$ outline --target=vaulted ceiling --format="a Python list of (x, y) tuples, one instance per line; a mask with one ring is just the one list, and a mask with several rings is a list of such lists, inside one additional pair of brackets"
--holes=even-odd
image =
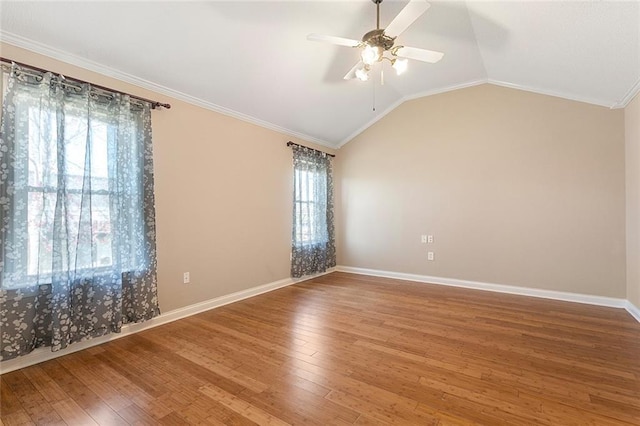
[[(0, 2), (0, 40), (97, 71), (252, 122), (331, 147), (339, 147), (405, 100), (481, 83), (488, 82), (611, 107), (623, 107), (640, 89), (640, 1), (461, 2), (433, 1), (430, 9), (397, 39), (404, 45), (445, 52), (444, 58), (434, 65), (410, 60), (408, 72), (398, 77), (386, 62), (383, 87), (377, 77), (367, 82), (342, 78), (360, 57), (357, 49), (307, 41), (306, 36), (311, 32), (357, 39), (375, 27), (375, 5), (369, 0), (353, 1), (224, 1), (193, 2), (177, 1), (47, 2)], [(381, 27), (385, 27), (408, 2), (385, 0), (381, 5)]]

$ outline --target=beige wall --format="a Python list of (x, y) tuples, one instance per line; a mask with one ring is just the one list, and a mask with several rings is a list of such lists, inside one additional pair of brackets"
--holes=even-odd
[[(339, 265), (613, 297), (625, 297), (625, 172), (624, 111), (616, 110), (490, 85), (483, 85), (406, 102), (339, 150), (337, 159), (341, 183), (338, 202)], [(434, 234), (435, 244), (420, 244), (420, 234)], [(427, 261), (427, 249), (435, 251), (435, 262)]]
[[(288, 140), (313, 146), (285, 135), (198, 107), (2, 43), (0, 47), (2, 56), (131, 93), (172, 104), (172, 109), (152, 112), (154, 148), (158, 251), (159, 297), (161, 308), (164, 312), (216, 297), (289, 277), (292, 198), (293, 191), (291, 150), (285, 145)], [(185, 270), (191, 273), (191, 284), (182, 284), (182, 274)]]
[(627, 216), (626, 220), (627, 240), (626, 248), (627, 260), (627, 299), (637, 307), (640, 307), (640, 94), (625, 108), (625, 137), (626, 159), (626, 210)]

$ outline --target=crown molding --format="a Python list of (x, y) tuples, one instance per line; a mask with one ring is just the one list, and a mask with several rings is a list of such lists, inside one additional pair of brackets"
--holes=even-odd
[(640, 92), (640, 78), (638, 78), (638, 79), (635, 83), (629, 90), (622, 100), (617, 103), (611, 108), (626, 108), (626, 107)]
[(204, 100), (136, 76), (118, 70), (53, 47), (0, 29), (0, 41), (39, 54), (94, 72), (179, 100), (228, 116), (280, 133), (330, 148), (335, 149), (336, 145), (309, 135), (288, 129), (266, 121)]
[(560, 91), (539, 89), (534, 87), (506, 82), (488, 78), (487, 83), (500, 86), (525, 91), (538, 94), (556, 97), (579, 102), (591, 104), (608, 108), (616, 108), (616, 104), (611, 102), (600, 99), (576, 96), (565, 92)]
[(487, 79), (479, 79), (462, 83), (426, 91), (404, 96), (385, 109), (385, 110), (359, 128), (354, 132), (340, 142), (336, 148), (340, 148), (345, 145), (361, 133), (363, 132), (396, 108), (405, 102), (419, 98), (434, 95), (448, 92), (479, 85), (486, 83)]
[(388, 114), (399, 106), (404, 102), (404, 98), (401, 98), (389, 106), (384, 110), (348, 136), (340, 142), (337, 146), (338, 149), (342, 148), (345, 145), (361, 133), (383, 118)]
[(386, 109), (380, 114), (368, 122), (339, 143), (338, 149), (345, 145), (361, 133), (406, 101), (475, 86), (483, 84), (492, 84), (498, 86), (549, 96), (600, 106), (612, 109), (623, 108), (640, 92), (640, 78), (629, 91), (622, 101), (613, 104), (609, 102), (599, 99), (575, 96), (564, 92), (549, 90), (544, 90), (522, 85), (486, 78), (488, 79), (480, 79), (446, 87), (405, 96), (400, 99)]
[(403, 99), (404, 101), (408, 101), (420, 98), (439, 94), (457, 90), (463, 89), (480, 85), (488, 83), (486, 78), (480, 78), (482, 79), (473, 80), (466, 82), (442, 88), (420, 92), (415, 94), (405, 96)]

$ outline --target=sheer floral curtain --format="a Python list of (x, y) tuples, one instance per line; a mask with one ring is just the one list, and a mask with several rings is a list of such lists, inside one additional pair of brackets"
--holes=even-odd
[(61, 78), (50, 73), (34, 75), (14, 66), (9, 77), (0, 129), (0, 354), (3, 361), (25, 354), (38, 347), (49, 346), (55, 351), (75, 342), (119, 331), (124, 323), (144, 321), (159, 314), (157, 298), (155, 224), (150, 105), (132, 103), (128, 95), (99, 93), (87, 85), (64, 85)]
[(292, 145), (294, 168), (294, 194), (291, 277), (300, 277), (306, 275), (323, 272), (336, 265), (334, 230), (333, 181), (331, 157), (322, 152), (300, 146)]

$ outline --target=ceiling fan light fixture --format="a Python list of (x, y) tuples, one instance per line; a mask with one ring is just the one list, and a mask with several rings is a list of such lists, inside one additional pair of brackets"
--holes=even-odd
[(356, 70), (355, 74), (358, 79), (362, 81), (367, 81), (369, 78), (369, 73), (367, 68), (365, 67), (364, 67)]
[(365, 64), (370, 65), (380, 60), (382, 53), (380, 46), (374, 46), (367, 44), (362, 51), (361, 56), (362, 60)]
[[(380, 28), (380, 5), (383, 0), (371, 0), (376, 6), (376, 27), (363, 35), (361, 41), (339, 37), (311, 34), (306, 37), (310, 40), (326, 42), (336, 45), (357, 48), (361, 57), (360, 61), (352, 67), (344, 77), (344, 80), (358, 79), (362, 81), (369, 80), (371, 68), (377, 62), (388, 61), (398, 75), (404, 74), (408, 66), (408, 59), (431, 63), (435, 63), (442, 59), (444, 53), (423, 49), (399, 45), (395, 44), (397, 38), (410, 26), (430, 7), (426, 0), (410, 0), (395, 18), (384, 28)], [(381, 84), (383, 80), (382, 76), (383, 70), (381, 67)]]
[(408, 66), (408, 62), (407, 59), (402, 59), (396, 58), (392, 60), (392, 66), (395, 70), (398, 76), (402, 74), (406, 71)]

